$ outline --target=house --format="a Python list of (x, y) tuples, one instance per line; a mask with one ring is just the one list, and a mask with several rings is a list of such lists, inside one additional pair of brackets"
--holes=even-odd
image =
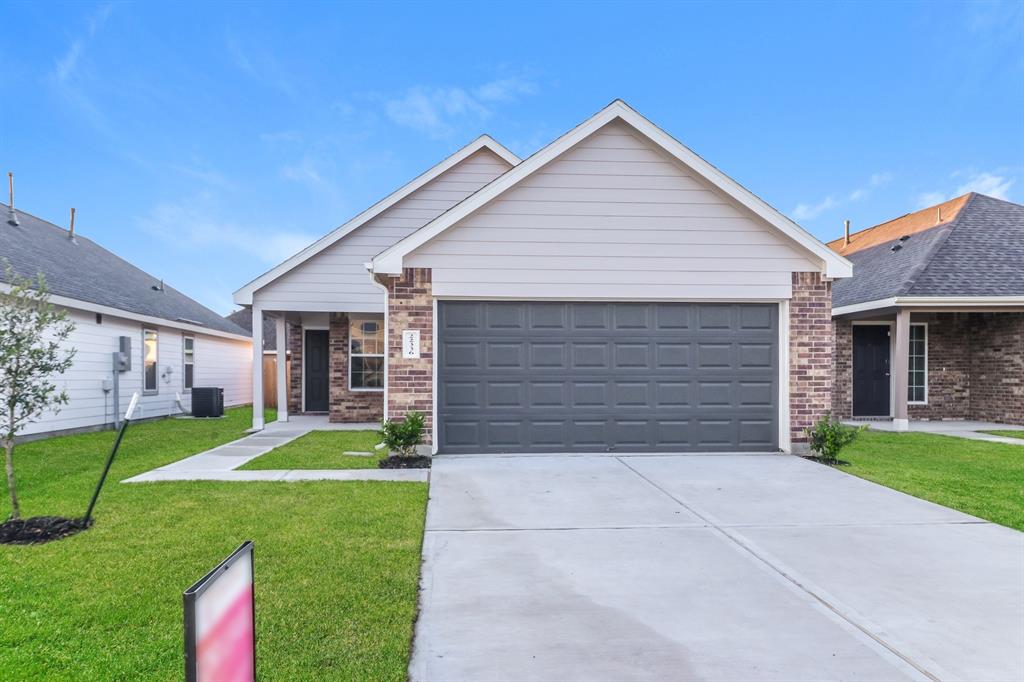
[[(833, 280), (851, 276), (850, 263), (618, 99), (524, 161), (489, 137), (480, 138), (321, 239), (235, 292), (235, 302), (253, 310), (255, 338), (265, 316), (274, 317), (279, 340), (291, 326), (287, 344), (278, 344), (279, 364), (291, 349), (292, 384), (278, 388), (289, 412), (321, 412), (340, 422), (402, 417), (412, 409), (425, 414), (433, 452), (788, 451), (805, 443), (804, 429), (831, 409), (832, 353), (831, 289)], [(263, 427), (257, 410), (253, 427)]]
[(836, 342), (833, 412), (843, 418), (893, 418), (896, 429), (907, 429), (909, 419), (972, 420), (1024, 425), (1024, 206), (973, 192), (833, 241), (828, 246), (854, 263), (854, 277), (835, 282), (833, 296)]
[(67, 390), (71, 400), (56, 413), (47, 413), (23, 432), (30, 436), (98, 429), (114, 424), (113, 367), (112, 353), (119, 350), (121, 336), (130, 340), (131, 369), (118, 375), (120, 411), (125, 410), (133, 393), (140, 393), (137, 417), (146, 418), (180, 413), (175, 397), (180, 394), (184, 408), (190, 410), (192, 386), (223, 387), (225, 405), (251, 403), (252, 343), (247, 331), (72, 230), (67, 230), (7, 205), (0, 204), (0, 291), (8, 290), (2, 264), (5, 259), (22, 278), (44, 274), (54, 304), (67, 309), (75, 328), (67, 343), (77, 350), (71, 369), (55, 379), (59, 389)]

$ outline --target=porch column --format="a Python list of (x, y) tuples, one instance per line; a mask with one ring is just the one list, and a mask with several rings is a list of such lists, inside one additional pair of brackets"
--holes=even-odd
[(896, 318), (895, 356), (892, 362), (892, 370), (895, 374), (893, 382), (894, 390), (894, 419), (893, 426), (898, 431), (905, 431), (909, 429), (908, 408), (908, 386), (910, 323), (910, 311), (906, 309), (899, 309)]
[(253, 351), (252, 372), (253, 409), (252, 418), (252, 429), (261, 431), (264, 427), (263, 375), (263, 309), (254, 302), (252, 309), (252, 347)]
[(288, 408), (287, 362), (287, 348), (286, 321), (283, 314), (276, 319), (276, 349), (277, 421), (284, 422), (289, 421)]

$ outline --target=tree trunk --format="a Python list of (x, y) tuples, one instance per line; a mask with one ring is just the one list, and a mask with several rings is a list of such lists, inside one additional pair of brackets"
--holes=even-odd
[(20, 518), (20, 507), (16, 492), (15, 477), (13, 463), (13, 455), (14, 443), (13, 439), (5, 439), (3, 442), (5, 453), (5, 462), (7, 483), (11, 504), (11, 513), (9, 519), (14, 520)]

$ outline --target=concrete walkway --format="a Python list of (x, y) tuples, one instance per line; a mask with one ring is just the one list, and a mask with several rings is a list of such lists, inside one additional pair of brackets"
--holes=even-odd
[(777, 455), (587, 456), (438, 457), (433, 464), (418, 618), (410, 674), (412, 680), (928, 680), (1020, 681), (1024, 674), (1024, 534), (911, 497), (801, 458)]
[[(929, 433), (969, 439), (1003, 443), (1024, 446), (1024, 438), (997, 436), (981, 432), (995, 430), (1024, 432), (1024, 427), (989, 422), (953, 420), (944, 421), (910, 421), (909, 426), (909, 432)], [(892, 421), (851, 421), (846, 423), (854, 425), (868, 425), (872, 430), (887, 431), (896, 431)]]
[(237, 481), (293, 481), (334, 480), (427, 481), (429, 471), (422, 469), (396, 470), (369, 469), (333, 470), (258, 470), (236, 471), (239, 467), (277, 447), (285, 444), (315, 430), (370, 430), (378, 428), (378, 424), (339, 424), (329, 422), (326, 417), (301, 415), (294, 417), (288, 422), (270, 422), (264, 429), (234, 441), (124, 480), (123, 483), (196, 480)]

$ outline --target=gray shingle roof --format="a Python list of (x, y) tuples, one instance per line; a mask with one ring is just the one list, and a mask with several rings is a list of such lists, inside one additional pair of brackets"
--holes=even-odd
[[(955, 219), (949, 223), (911, 235), (903, 241), (899, 239), (847, 255), (854, 266), (853, 277), (836, 281), (833, 287), (833, 306), (838, 307), (898, 296), (995, 296), (1024, 295), (1024, 206), (984, 195), (972, 194)], [(898, 242), (901, 248), (896, 251), (891, 248)]]
[[(276, 350), (276, 319), (265, 316), (263, 326), (263, 351)], [(244, 329), (250, 334), (252, 329), (252, 313), (251, 308), (243, 308), (226, 316), (226, 319), (236, 324)]]
[(184, 322), (228, 333), (250, 336), (248, 331), (167, 285), (160, 291), (152, 288), (161, 281), (79, 234), (72, 242), (66, 230), (22, 211), (16, 211), (18, 226), (9, 224), (9, 205), (0, 204), (0, 281), (4, 280), (3, 258), (9, 261), (16, 273), (23, 277), (34, 277), (41, 271), (52, 294), (179, 323)]

